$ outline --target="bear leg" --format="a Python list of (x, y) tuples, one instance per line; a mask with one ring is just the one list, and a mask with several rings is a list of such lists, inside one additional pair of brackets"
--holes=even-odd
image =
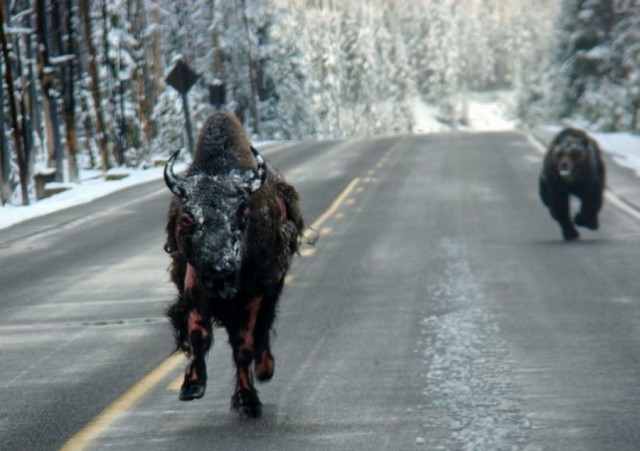
[(571, 220), (569, 208), (569, 195), (567, 192), (558, 190), (550, 190), (546, 193), (548, 194), (549, 208), (551, 215), (559, 224), (565, 241), (572, 241), (578, 239), (580, 235), (574, 226)]
[(574, 221), (576, 225), (593, 230), (597, 230), (599, 226), (598, 221), (598, 214), (602, 206), (603, 191), (598, 187), (585, 195), (580, 196), (581, 204), (581, 208), (577, 215), (575, 216)]

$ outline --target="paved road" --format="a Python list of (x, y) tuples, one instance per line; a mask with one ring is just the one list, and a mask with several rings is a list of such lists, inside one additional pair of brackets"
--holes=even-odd
[(161, 313), (173, 295), (165, 271), (169, 259), (162, 252), (162, 227), (168, 196), (159, 181), (0, 233), (0, 449), (22, 450), (57, 449), (66, 443), (97, 450), (254, 449), (280, 450), (317, 449), (467, 449), (632, 450), (640, 448), (640, 306), (637, 257), (640, 246), (640, 221), (606, 204), (599, 232), (584, 232), (581, 242), (566, 244), (537, 198), (536, 180), (541, 158), (524, 136), (514, 133), (459, 134), (455, 133), (341, 142), (322, 142), (269, 149), (266, 153), (301, 191), (304, 215), (322, 236), (314, 247), (306, 246), (293, 268), (283, 296), (273, 348), (277, 360), (274, 380), (259, 387), (265, 407), (263, 419), (245, 420), (227, 410), (234, 380), (230, 352), (222, 329), (209, 357), (211, 378), (205, 399), (184, 404), (176, 400), (184, 359), (169, 356), (172, 335)]

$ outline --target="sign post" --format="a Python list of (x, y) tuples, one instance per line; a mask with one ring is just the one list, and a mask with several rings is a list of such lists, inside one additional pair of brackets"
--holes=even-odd
[(182, 97), (186, 123), (186, 129), (188, 141), (189, 151), (193, 156), (194, 146), (194, 141), (188, 103), (188, 92), (200, 76), (180, 57), (176, 61), (174, 65), (169, 72), (165, 79), (166, 82), (180, 93)]

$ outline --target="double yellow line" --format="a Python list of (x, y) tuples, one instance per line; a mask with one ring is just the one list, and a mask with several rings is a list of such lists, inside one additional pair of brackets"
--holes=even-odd
[[(98, 415), (73, 436), (61, 447), (59, 451), (78, 451), (86, 449), (89, 445), (105, 432), (111, 424), (129, 410), (179, 366), (184, 360), (183, 354), (176, 351), (158, 366), (108, 406)], [(355, 177), (335, 199), (327, 209), (304, 233), (305, 238), (318, 230), (337, 210), (354, 189), (360, 179)]]

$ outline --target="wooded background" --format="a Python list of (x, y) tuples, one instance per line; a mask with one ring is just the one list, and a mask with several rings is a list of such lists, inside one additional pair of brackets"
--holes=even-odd
[[(338, 138), (411, 132), (413, 124), (408, 102), (417, 96), (439, 108), (441, 120), (455, 128), (465, 124), (470, 91), (511, 91), (514, 95), (513, 114), (524, 123), (551, 123), (568, 118), (604, 130), (640, 131), (640, 0), (354, 0), (347, 2), (319, 0), (0, 0), (0, 32), (2, 80), (0, 84), (0, 187), (1, 203), (27, 204), (36, 198), (34, 179), (79, 183), (79, 170), (150, 166), (153, 158), (187, 146), (182, 96), (164, 82), (178, 58), (187, 63), (200, 77), (187, 96), (195, 129), (217, 107), (236, 112), (254, 140)], [(224, 86), (224, 103), (215, 106), (211, 99), (212, 86)]]

